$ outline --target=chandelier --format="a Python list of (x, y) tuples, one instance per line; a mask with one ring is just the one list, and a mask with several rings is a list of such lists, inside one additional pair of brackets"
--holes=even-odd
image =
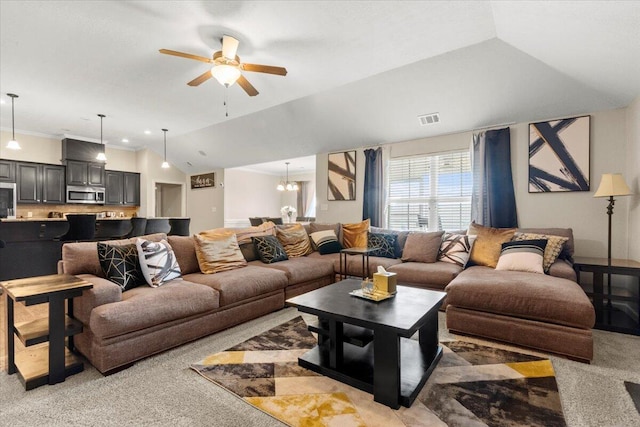
[(290, 162), (285, 162), (286, 166), (286, 181), (282, 181), (278, 184), (277, 189), (279, 191), (298, 191), (299, 189), (297, 182), (290, 182), (288, 176), (288, 169)]

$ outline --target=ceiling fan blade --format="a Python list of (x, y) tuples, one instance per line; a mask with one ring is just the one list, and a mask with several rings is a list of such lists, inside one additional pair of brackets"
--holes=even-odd
[(214, 63), (213, 59), (181, 52), (165, 49), (160, 49), (159, 52), (164, 54), (176, 56), (201, 61), (207, 63)]
[(245, 91), (249, 96), (255, 96), (259, 94), (259, 93), (255, 88), (245, 77), (241, 75), (237, 80), (237, 82)]
[(241, 68), (246, 71), (254, 72), (258, 72), (278, 75), (285, 76), (288, 74), (286, 68), (282, 67), (264, 65), (245, 63), (241, 64)]
[(208, 70), (202, 74), (191, 81), (187, 83), (189, 86), (198, 86), (212, 77), (211, 71), (209, 70)]
[(232, 61), (236, 56), (237, 49), (239, 44), (238, 40), (232, 37), (227, 35), (223, 35), (222, 42), (222, 52), (223, 56)]

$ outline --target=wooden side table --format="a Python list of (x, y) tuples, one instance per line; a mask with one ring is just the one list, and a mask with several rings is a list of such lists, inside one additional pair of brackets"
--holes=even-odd
[[(608, 283), (608, 292), (604, 294), (604, 274), (610, 275), (612, 274), (636, 277), (635, 281), (640, 291), (640, 262), (624, 259), (613, 259), (609, 262), (608, 258), (576, 257), (574, 261), (574, 268), (576, 272), (578, 283), (580, 283), (580, 272), (589, 272), (593, 274), (593, 292), (586, 292), (592, 299), (596, 314), (596, 324), (594, 328), (636, 335), (640, 335), (640, 324), (621, 311), (615, 310), (611, 304), (612, 300), (625, 301), (630, 301), (636, 304), (640, 314), (640, 297), (636, 297), (620, 295), (612, 295), (610, 283)], [(603, 303), (606, 297), (607, 304)]]
[[(369, 258), (370, 254), (376, 250), (376, 248), (360, 247), (361, 248), (352, 248), (342, 249), (340, 252), (340, 279), (343, 280), (348, 278), (347, 255), (362, 255), (362, 268), (363, 280), (370, 276), (369, 265)], [(343, 256), (344, 258), (344, 265), (343, 262)]]
[[(94, 286), (90, 283), (71, 275), (61, 274), (27, 278), (1, 282), (0, 286), (6, 291), (7, 341), (7, 371), (9, 375), (17, 373), (27, 391), (45, 384), (54, 384), (65, 381), (65, 377), (83, 371), (83, 362), (72, 353), (73, 347), (73, 335), (82, 331), (82, 324), (73, 318), (73, 298), (81, 296), (83, 291)], [(23, 302), (26, 306), (44, 303), (49, 303), (49, 317), (28, 322), (14, 324), (14, 302)], [(27, 347), (48, 341), (48, 345), (15, 354), (15, 335)], [(65, 300), (68, 300), (68, 314), (64, 315)], [(69, 337), (69, 349), (65, 348), (65, 337)]]

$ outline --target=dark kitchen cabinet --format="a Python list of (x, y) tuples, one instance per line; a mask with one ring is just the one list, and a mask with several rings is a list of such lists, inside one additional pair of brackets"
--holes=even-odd
[(139, 206), (140, 202), (140, 174), (131, 172), (111, 171), (105, 171), (106, 187), (105, 204), (110, 205), (122, 205)]
[(8, 160), (0, 160), (0, 182), (9, 182), (14, 183), (16, 182), (15, 169), (15, 162)]
[(123, 175), (123, 205), (140, 206), (140, 173), (135, 173), (125, 172)]
[(104, 165), (105, 164), (72, 160), (67, 160), (66, 164), (67, 168), (67, 185), (84, 186), (98, 186), (102, 187), (105, 186), (105, 172)]
[(17, 203), (25, 203), (36, 204), (41, 203), (60, 204), (65, 203), (65, 170), (64, 166), (30, 163), (17, 162), (16, 167), (17, 195)]

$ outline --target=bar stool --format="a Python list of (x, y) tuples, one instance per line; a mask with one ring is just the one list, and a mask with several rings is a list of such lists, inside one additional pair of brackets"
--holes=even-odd
[(140, 217), (132, 217), (130, 221), (132, 226), (131, 230), (126, 237), (135, 237), (144, 235), (146, 227), (147, 219)]
[(66, 216), (69, 227), (69, 231), (59, 239), (63, 241), (89, 241), (94, 239), (96, 228), (96, 214), (67, 214)]
[(170, 230), (168, 234), (169, 235), (189, 236), (190, 218), (169, 218)]

